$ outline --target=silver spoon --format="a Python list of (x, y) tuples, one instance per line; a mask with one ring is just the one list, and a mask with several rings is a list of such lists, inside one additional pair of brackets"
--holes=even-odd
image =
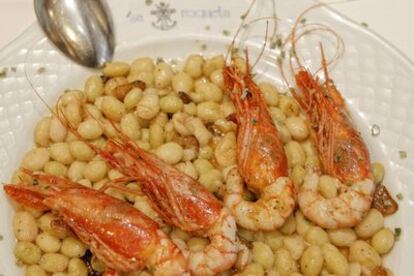
[(107, 5), (104, 0), (34, 0), (34, 8), (39, 24), (49, 39), (67, 56), (74, 61), (82, 65), (89, 67), (101, 67), (106, 62), (112, 59), (114, 51), (115, 42), (112, 19)]

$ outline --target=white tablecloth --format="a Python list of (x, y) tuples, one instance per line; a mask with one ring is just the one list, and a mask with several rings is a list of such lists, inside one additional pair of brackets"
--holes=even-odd
[[(355, 1), (348, 1), (334, 5), (335, 8), (344, 14), (358, 22), (365, 22), (375, 31), (391, 42), (409, 56), (414, 61), (414, 18), (413, 14), (414, 8), (414, 0), (357, 0)], [(34, 0), (0, 0), (0, 48), (4, 47), (16, 37), (35, 20), (32, 4)], [(324, 2), (333, 2), (330, 0), (324, 0)]]

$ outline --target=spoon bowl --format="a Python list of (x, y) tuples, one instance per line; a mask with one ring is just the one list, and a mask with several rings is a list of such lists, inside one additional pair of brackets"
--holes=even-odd
[(105, 0), (34, 0), (34, 8), (39, 24), (47, 36), (57, 48), (63, 52), (67, 57), (80, 64), (89, 67), (102, 67), (106, 62), (111, 60), (113, 56), (115, 44), (113, 25), (112, 18)]

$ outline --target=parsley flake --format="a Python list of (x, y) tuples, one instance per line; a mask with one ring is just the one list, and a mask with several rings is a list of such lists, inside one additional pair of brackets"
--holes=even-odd
[(148, 6), (152, 5), (153, 1), (151, 0), (145, 0), (145, 4)]
[(368, 24), (365, 22), (361, 22), (361, 25), (364, 27), (368, 27)]
[(0, 68), (0, 78), (6, 77), (7, 75), (7, 68)]
[(407, 157), (407, 152), (405, 151), (399, 151), (400, 160), (401, 159), (406, 159)]
[(40, 67), (37, 69), (37, 73), (40, 74), (44, 73), (46, 70), (46, 68), (44, 67)]
[(394, 229), (394, 234), (395, 240), (399, 240), (400, 236), (401, 236), (402, 230), (402, 229), (398, 227)]
[(222, 32), (224, 36), (229, 36), (230, 35), (230, 31), (228, 30), (223, 30)]
[(397, 195), (396, 193), (396, 198), (401, 201), (402, 199), (403, 201), (403, 197), (404, 198), (402, 193), (398, 193)]

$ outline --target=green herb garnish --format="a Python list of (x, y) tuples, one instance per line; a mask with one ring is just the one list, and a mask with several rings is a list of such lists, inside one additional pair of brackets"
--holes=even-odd
[(46, 70), (46, 68), (44, 67), (39, 67), (37, 71), (38, 74), (41, 74), (45, 72)]
[(402, 199), (403, 201), (403, 194), (402, 193), (398, 193), (397, 195), (396, 193), (396, 198), (401, 201)]
[(34, 186), (38, 185), (39, 183), (40, 182), (36, 179), (33, 179), (32, 184)]
[(148, 6), (152, 4), (154, 2), (151, 0), (145, 0), (145, 4)]
[(400, 160), (401, 159), (406, 159), (407, 157), (407, 152), (405, 151), (399, 151)]
[(364, 27), (368, 27), (369, 25), (365, 22), (361, 22), (361, 25)]
[(398, 227), (399, 228), (395, 228), (394, 230), (394, 234), (395, 240), (399, 240), (400, 237), (402, 232), (402, 229)]
[(228, 30), (223, 30), (222, 32), (224, 36), (229, 36), (230, 35), (230, 31)]
[(0, 78), (6, 77), (7, 75), (7, 68), (0, 68)]

